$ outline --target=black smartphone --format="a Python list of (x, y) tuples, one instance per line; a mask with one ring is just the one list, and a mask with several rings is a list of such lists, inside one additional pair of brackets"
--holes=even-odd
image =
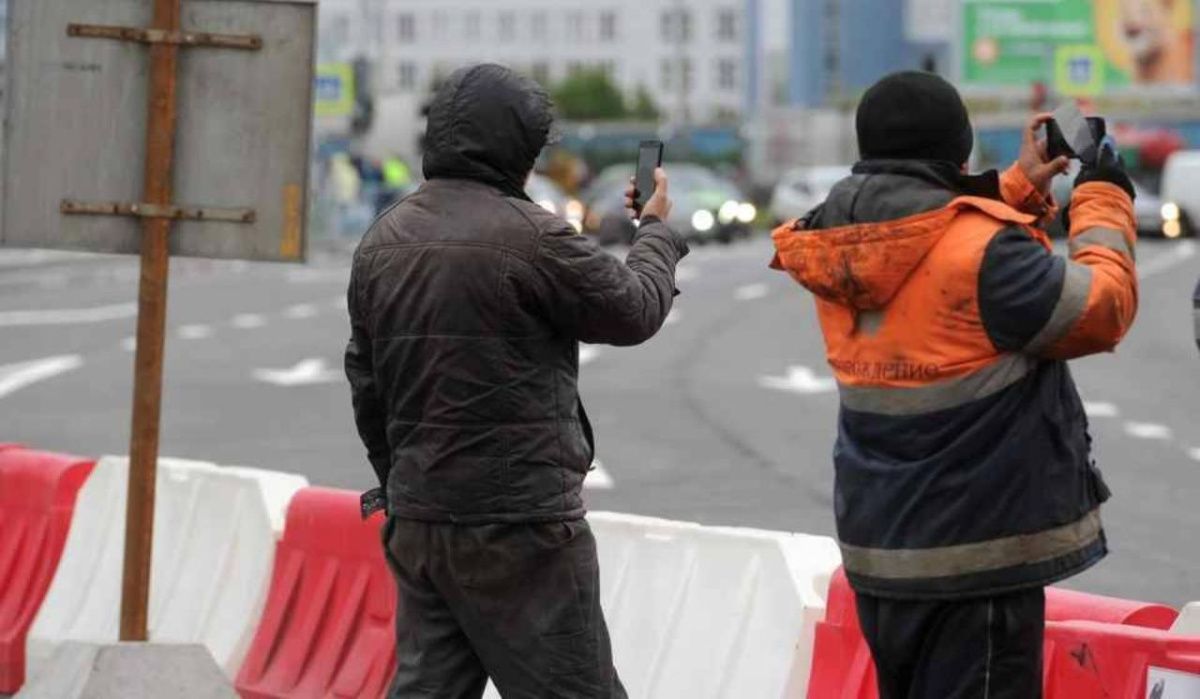
[(1106, 137), (1106, 125), (1104, 119), (1099, 117), (1085, 117), (1072, 100), (1060, 106), (1053, 114), (1053, 119), (1046, 124), (1047, 146), (1048, 156), (1052, 159), (1062, 156), (1079, 159), (1086, 164), (1094, 163), (1098, 155), (1099, 145)]
[(662, 165), (664, 146), (663, 141), (653, 140), (649, 140), (640, 142), (635, 180), (635, 189), (634, 208), (639, 217), (645, 204), (654, 193), (656, 188), (654, 174), (655, 169)]

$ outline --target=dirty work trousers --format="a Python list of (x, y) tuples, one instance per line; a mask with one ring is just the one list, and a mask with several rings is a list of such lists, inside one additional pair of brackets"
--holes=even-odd
[(905, 601), (858, 595), (857, 606), (861, 627), (876, 664), (880, 699), (1039, 699), (1042, 695), (1042, 653), (1045, 611), (1044, 590), (1039, 588), (1001, 596), (951, 601)]
[(385, 529), (387, 558), (398, 587), (396, 673), (388, 696), (392, 699), (477, 699), (483, 694), (489, 675), (504, 699), (625, 699), (626, 694), (613, 667), (609, 636), (600, 605), (596, 541), (586, 520), (531, 524), (451, 525), (390, 518)]

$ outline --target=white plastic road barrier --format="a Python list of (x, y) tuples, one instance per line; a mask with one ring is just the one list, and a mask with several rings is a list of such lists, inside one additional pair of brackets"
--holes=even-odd
[[(230, 678), (236, 673), (257, 625), (265, 601), (283, 512), (296, 489), (306, 484), (302, 477), (240, 468), (224, 469), (208, 463), (160, 458), (157, 472), (149, 616), (150, 641), (203, 643)], [(80, 492), (64, 552), (51, 586), (27, 638), (27, 674), (31, 679), (46, 671), (60, 643), (70, 640), (103, 643), (118, 639), (128, 460), (123, 457), (102, 458)]]
[(1196, 601), (1185, 605), (1179, 616), (1171, 627), (1171, 632), (1180, 635), (1200, 637), (1200, 601)]
[[(602, 601), (612, 641), (615, 665), (631, 699), (686, 697), (693, 699), (741, 699), (747, 697), (805, 699), (816, 623), (823, 618), (829, 579), (842, 560), (835, 542), (827, 537), (712, 526), (601, 512), (588, 515), (598, 543)], [(490, 685), (485, 699), (498, 699), (498, 692)]]
[(596, 513), (589, 517), (598, 539), (603, 601), (614, 646), (614, 660), (631, 698), (679, 697), (714, 698), (805, 696), (816, 621), (823, 617), (828, 580), (841, 561), (835, 541), (823, 537), (735, 528), (721, 528), (609, 513)]

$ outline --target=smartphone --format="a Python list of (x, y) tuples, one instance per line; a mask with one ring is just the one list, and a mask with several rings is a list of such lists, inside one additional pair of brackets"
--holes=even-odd
[(663, 141), (649, 140), (640, 142), (635, 180), (635, 191), (634, 208), (639, 217), (645, 204), (654, 193), (656, 188), (654, 174), (655, 169), (662, 165), (664, 146)]
[(1073, 101), (1068, 101), (1055, 110), (1052, 120), (1046, 124), (1048, 154), (1051, 159), (1061, 156), (1079, 159), (1086, 163), (1094, 163), (1098, 155), (1099, 145), (1106, 137), (1106, 125), (1104, 119), (1097, 117), (1085, 117)]

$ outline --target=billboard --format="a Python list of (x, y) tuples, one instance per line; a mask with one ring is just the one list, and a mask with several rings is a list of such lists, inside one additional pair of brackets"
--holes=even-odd
[(1195, 87), (1193, 0), (963, 0), (961, 7), (961, 75), (963, 84), (982, 87), (1027, 87), (1038, 81), (1053, 86), (1062, 94), (1093, 95), (1112, 89), (1147, 87)]

